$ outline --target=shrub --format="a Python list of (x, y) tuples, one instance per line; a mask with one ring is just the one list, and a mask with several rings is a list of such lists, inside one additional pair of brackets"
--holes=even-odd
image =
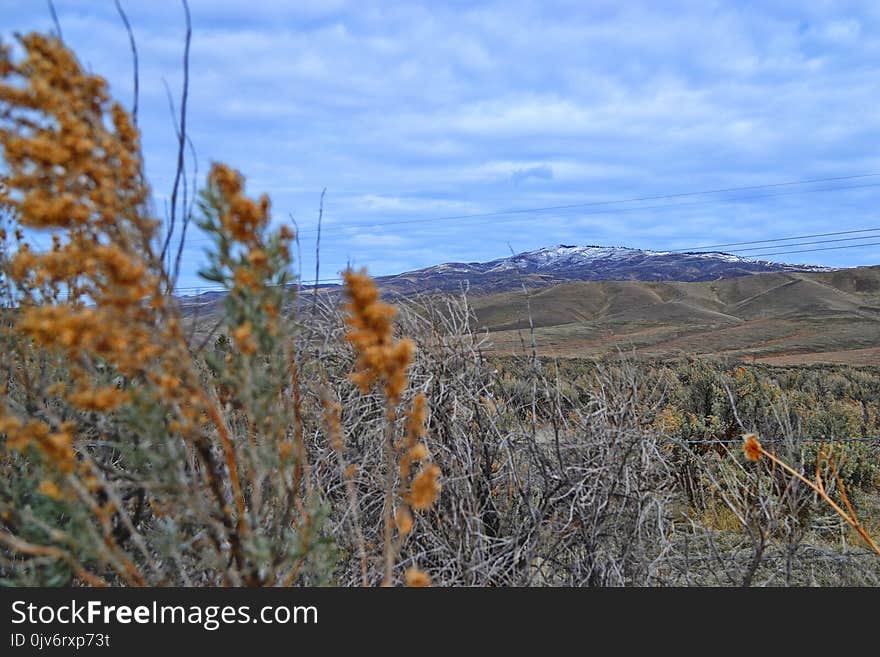
[[(18, 248), (5, 264), (7, 299), (4, 329), (6, 382), (0, 412), (0, 457), (7, 475), (0, 487), (1, 539), (11, 566), (5, 575), (26, 583), (155, 584), (318, 584), (331, 581), (339, 554), (328, 531), (328, 491), (314, 485), (303, 417), (319, 414), (320, 400), (304, 398), (293, 318), (288, 229), (270, 232), (270, 202), (265, 196), (254, 202), (244, 194), (244, 177), (226, 165), (214, 164), (201, 198), (201, 226), (214, 241), (204, 278), (227, 287), (216, 350), (202, 351), (188, 331), (158, 250), (158, 222), (150, 218), (137, 132), (126, 112), (110, 99), (103, 79), (83, 72), (74, 56), (57, 40), (33, 35), (21, 38), (25, 59), (14, 63), (8, 48), (0, 53), (4, 121), (0, 137), (7, 169), (3, 198), (20, 227), (52, 234), (53, 248), (40, 252), (18, 231)], [(437, 498), (439, 473), (421, 443), (426, 406), (423, 395), (415, 398), (403, 447), (396, 448), (396, 412), (406, 387), (412, 342), (391, 340), (393, 308), (379, 302), (369, 277), (349, 273), (351, 343), (359, 356), (351, 379), (366, 393), (380, 379), (386, 400), (383, 582), (392, 584), (395, 554), (414, 527), (413, 511), (427, 510)], [(340, 431), (325, 403), (333, 444), (341, 443)], [(363, 583), (374, 581), (362, 545)], [(407, 580), (424, 584), (428, 576), (410, 567)], [(400, 498), (393, 495), (399, 464)]]

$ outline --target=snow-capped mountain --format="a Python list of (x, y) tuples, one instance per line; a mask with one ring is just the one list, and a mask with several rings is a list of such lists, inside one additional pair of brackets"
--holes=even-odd
[(677, 252), (645, 250), (623, 247), (557, 245), (486, 262), (446, 263), (379, 279), (383, 287), (405, 292), (458, 289), (462, 285), (494, 291), (517, 287), (524, 283), (535, 285), (546, 285), (573, 280), (703, 281), (730, 278), (756, 273), (786, 271), (828, 271), (823, 267), (754, 260), (723, 252)]
[[(523, 284), (532, 289), (572, 281), (667, 281), (696, 282), (731, 278), (769, 272), (813, 272), (832, 271), (826, 267), (754, 260), (723, 252), (678, 252), (645, 250), (622, 247), (557, 245), (486, 262), (446, 263), (395, 275), (377, 277), (376, 281), (385, 293), (400, 294), (414, 294), (426, 292), (454, 292), (466, 287), (476, 293), (489, 293), (519, 289)], [(209, 292), (190, 297), (181, 297), (185, 310), (190, 313), (203, 307), (209, 310), (221, 302), (226, 292)], [(331, 292), (339, 289), (336, 283), (320, 286)]]

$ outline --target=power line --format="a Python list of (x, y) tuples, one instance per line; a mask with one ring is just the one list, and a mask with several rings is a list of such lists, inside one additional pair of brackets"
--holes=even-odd
[[(755, 258), (763, 256), (802, 253), (830, 250), (838, 250), (880, 245), (880, 242), (872, 242), (868, 243), (833, 247), (828, 247), (812, 249), (792, 250), (773, 252), (767, 252), (752, 254), (749, 258)], [(175, 292), (182, 292), (187, 291), (201, 293), (228, 291), (227, 288), (216, 286), (188, 286), (175, 288)], [(339, 283), (343, 279), (338, 278), (326, 278), (315, 281), (302, 281), (301, 284), (307, 286)], [(817, 242), (806, 242), (802, 244), (792, 244), (786, 246), (795, 246), (819, 243), (826, 243), (826, 240)], [(851, 239), (870, 239), (879, 236), (873, 235), (861, 238), (848, 238)], [(842, 231), (839, 233), (828, 233), (829, 235), (840, 234), (846, 234), (854, 231)], [(730, 253), (753, 250), (754, 249), (746, 249), (742, 250), (728, 252)], [(797, 238), (780, 238), (776, 240), (769, 241), (780, 241), (783, 239), (799, 239)], [(828, 240), (827, 242), (837, 242), (846, 240)]]
[(801, 253), (806, 253), (831, 250), (838, 250), (880, 245), (880, 242), (872, 242), (863, 244), (843, 246), (833, 247), (828, 247), (812, 249), (788, 251), (774, 252), (753, 254), (751, 257), (756, 257), (774, 255), (779, 255)]
[(825, 233), (802, 235), (796, 236), (761, 240), (757, 240), (717, 244), (666, 250), (670, 252), (692, 251), (732, 246), (759, 244), (773, 242), (789, 241), (803, 239), (868, 232), (880, 231), (880, 227), (856, 230), (838, 231)]
[[(805, 253), (833, 250), (843, 250), (853, 248), (861, 248), (880, 245), (880, 241), (842, 246), (765, 252), (750, 254), (748, 258), (757, 258), (765, 256)], [(817, 244), (869, 239), (880, 237), (880, 235), (870, 235), (862, 237), (795, 243), (785, 245), (767, 244), (768, 246), (727, 251), (726, 253), (739, 253), (775, 247), (784, 248)], [(880, 231), (880, 228), (866, 229), (835, 232), (760, 240), (748, 241), (729, 244), (751, 244), (786, 241), (815, 236), (830, 236), (872, 231), (873, 232)], [(199, 295), (206, 293), (227, 291), (227, 288), (218, 286), (187, 286), (174, 288), (176, 292), (195, 292)], [(302, 281), (300, 285), (309, 286), (338, 283), (343, 280), (337, 277), (314, 280)], [(666, 252), (690, 252), (695, 253), (699, 246), (688, 249), (670, 250)], [(727, 246), (722, 244), (712, 246)]]
[[(666, 200), (685, 197), (773, 188), (878, 177), (880, 173), (868, 173), (846, 176), (810, 179), (749, 186), (721, 188), (717, 189), (604, 201), (597, 201), (572, 204), (459, 215), (403, 220), (388, 222), (353, 224), (340, 224), (323, 228), (323, 232), (362, 228), (368, 228), (470, 219), (578, 208), (639, 202), (651, 200)], [(761, 195), (740, 198), (704, 200), (687, 203), (669, 204), (632, 208), (619, 208), (611, 211), (618, 212), (640, 212), (648, 210), (677, 208), (685, 206), (759, 199), (786, 195), (849, 190), (878, 187), (880, 183), (872, 184), (797, 190), (777, 194)], [(880, 231), (880, 227), (864, 229), (841, 231), (768, 239), (706, 245), (666, 250), (670, 252), (682, 252), (754, 244), (769, 244), (773, 242), (792, 241), (810, 238), (862, 233)], [(189, 239), (186, 244), (198, 244), (210, 242), (211, 238)], [(300, 231), (299, 235), (317, 232), (309, 229)], [(603, 210), (586, 214), (601, 214), (609, 211)]]
[[(880, 173), (857, 174), (857, 175), (812, 179), (736, 187), (638, 197), (614, 200), (584, 202), (544, 207), (511, 209), (506, 210), (439, 217), (392, 221), (379, 224), (337, 225), (332, 227), (336, 229), (351, 227), (366, 227), (398, 225), (479, 218), (484, 218), (514, 214), (533, 213), (589, 207), (681, 198), (693, 196), (758, 190), (792, 186), (878, 177)], [(815, 191), (832, 191), (836, 189), (850, 189), (846, 188), (826, 188), (822, 190), (803, 190), (804, 192)]]
[[(806, 238), (831, 236), (880, 231), (880, 227), (873, 228), (832, 232), (757, 240), (664, 250), (671, 253), (696, 252), (701, 249), (729, 246), (756, 244), (765, 244), (766, 246), (725, 251), (725, 253), (741, 253), (775, 247), (786, 248), (807, 245), (871, 239), (880, 237), (880, 235), (870, 235), (853, 238), (846, 238), (808, 242), (800, 242), (784, 245), (771, 244), (777, 242), (798, 240)], [(754, 254), (749, 257), (757, 257), (767, 255), (776, 255), (788, 253), (803, 253), (815, 251), (855, 248), (876, 245), (876, 242), (852, 245), (842, 247), (796, 250), (773, 252), (766, 252)], [(175, 288), (179, 291), (195, 291), (199, 290), (206, 292), (222, 290), (226, 288), (190, 286)], [(337, 277), (306, 281), (301, 282), (305, 285), (309, 285), (339, 282), (343, 279)]]
[[(833, 243), (872, 239), (880, 238), (880, 234), (874, 234), (858, 237), (833, 239), (829, 240), (821, 240), (801, 242), (797, 242), (787, 245), (766, 245), (758, 247), (754, 247), (743, 249), (738, 249), (725, 251), (724, 253), (742, 253), (752, 251), (758, 251), (770, 248), (787, 248), (791, 247), (818, 244)], [(767, 240), (767, 242), (781, 241), (783, 240)], [(856, 247), (863, 245), (852, 245)], [(715, 253), (710, 251), (705, 253)], [(794, 238), (785, 238), (789, 240)]]
[[(711, 194), (777, 188), (781, 187), (877, 177), (880, 173), (870, 173), (844, 177), (817, 179), (760, 185), (631, 198), (605, 201), (598, 201), (561, 205), (505, 210), (480, 213), (409, 219), (381, 222), (330, 225), (322, 227), (323, 233), (363, 228), (374, 228), (391, 226), (424, 224), (515, 215), (640, 202), (654, 200), (666, 200)], [(745, 201), (801, 194), (842, 191), (880, 187), (880, 183), (870, 183), (863, 185), (855, 185), (796, 190), (777, 193), (725, 199), (700, 200), (691, 202), (624, 208), (603, 209), (582, 214), (588, 216), (608, 213), (641, 212), (652, 210), (686, 207), (724, 202)], [(302, 229), (298, 235), (315, 234), (317, 229)], [(206, 239), (190, 240), (190, 244), (203, 243), (211, 240)]]
[(446, 217), (431, 217), (423, 219), (408, 219), (382, 223), (386, 226), (398, 224), (406, 224), (431, 221), (447, 221), (455, 219), (475, 219), (512, 214), (518, 214), (534, 212), (547, 212), (555, 210), (567, 210), (604, 205), (612, 205), (626, 203), (639, 203), (645, 201), (656, 201), (712, 194), (720, 194), (732, 192), (741, 192), (782, 187), (790, 187), (796, 185), (807, 185), (826, 182), (839, 182), (845, 180), (856, 180), (862, 178), (876, 178), (880, 173), (865, 173), (849, 176), (840, 176), (832, 178), (817, 178), (759, 185), (750, 185), (743, 187), (729, 187), (718, 189), (711, 189), (694, 192), (678, 192), (674, 194), (659, 194), (655, 196), (639, 196), (631, 198), (606, 201), (591, 201), (561, 205), (554, 205), (537, 208), (521, 208), (469, 214), (453, 215)]
[[(665, 200), (683, 197), (772, 188), (878, 177), (880, 173), (862, 174), (757, 185), (650, 196), (523, 209), (463, 215), (406, 220), (373, 224), (336, 225), (330, 228), (337, 230), (378, 226), (419, 223), (498, 216), (502, 215), (617, 204), (650, 200)], [(741, 253), (770, 248), (786, 248), (807, 245), (871, 239), (880, 235), (869, 235), (862, 237), (804, 242), (796, 242), (802, 239), (862, 233), (873, 233), (880, 231), (880, 227), (765, 239), (725, 243), (665, 250), (672, 253), (689, 252), (731, 246), (761, 244), (766, 246), (728, 251), (730, 253)], [(880, 186), (880, 182), (863, 185), (797, 190), (775, 194), (739, 198), (696, 201), (692, 203), (683, 203), (633, 208), (619, 208), (616, 212), (644, 211), (650, 209), (661, 209), (676, 208), (687, 205), (748, 200), (782, 195), (846, 190)], [(748, 257), (792, 254), (865, 247), (879, 245), (880, 241), (862, 244), (821, 248), (763, 252)], [(339, 277), (303, 282), (306, 286), (340, 282)], [(179, 291), (221, 291), (226, 288), (204, 288), (194, 286), (176, 289)], [(189, 240), (192, 243), (207, 242), (211, 239)], [(795, 242), (784, 246), (776, 242)]]

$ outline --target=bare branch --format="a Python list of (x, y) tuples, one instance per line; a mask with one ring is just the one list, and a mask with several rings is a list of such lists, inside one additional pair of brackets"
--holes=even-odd
[(192, 33), (190, 12), (187, 0), (181, 0), (185, 12), (186, 28), (183, 64), (183, 81), (179, 125), (177, 129), (178, 145), (177, 163), (170, 201), (170, 223), (161, 253), (160, 259), (164, 261), (171, 240), (175, 229), (177, 208), (177, 200), (181, 179), (185, 174), (186, 123), (189, 82), (189, 57)]
[(139, 72), (138, 53), (134, 34), (127, 16), (119, 0), (114, 0), (116, 8), (124, 25), (129, 38), (130, 46), (133, 62), (133, 90), (132, 119), (135, 126), (137, 126), (138, 116), (139, 92)]
[(312, 315), (316, 311), (318, 295), (318, 284), (320, 272), (320, 245), (324, 198), (326, 193), (326, 186), (321, 192), (317, 226), (316, 250), (315, 252), (316, 258), (315, 279), (313, 283), (313, 294)]
[(54, 4), (53, 0), (47, 0), (48, 7), (55, 29), (57, 37), (60, 41), (64, 42), (61, 26)]

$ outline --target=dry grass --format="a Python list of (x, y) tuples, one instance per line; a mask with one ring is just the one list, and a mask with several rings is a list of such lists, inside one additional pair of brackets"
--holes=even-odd
[[(707, 283), (653, 282), (572, 282), (536, 290), (530, 294), (537, 349), (541, 355), (560, 357), (603, 357), (621, 350), (646, 358), (673, 357), (689, 354), (725, 356), (780, 364), (830, 362), (857, 364), (880, 364), (875, 342), (880, 324), (880, 268), (868, 267), (848, 270), (845, 276), (832, 273), (768, 273)], [(479, 324), (492, 331), (494, 350), (501, 354), (515, 353), (519, 345), (518, 331), (528, 330), (528, 318), (521, 293), (509, 292), (479, 296), (474, 302)]]

